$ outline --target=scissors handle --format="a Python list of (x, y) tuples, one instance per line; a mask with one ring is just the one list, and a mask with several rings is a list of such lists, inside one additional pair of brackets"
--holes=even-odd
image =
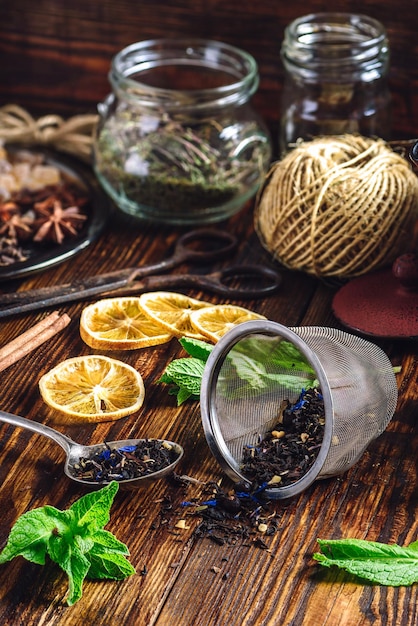
[(229, 255), (236, 249), (238, 242), (236, 236), (231, 233), (219, 229), (209, 228), (202, 228), (190, 231), (182, 235), (177, 241), (172, 256), (154, 264), (131, 269), (130, 280), (139, 279), (151, 275), (170, 270), (180, 265), (185, 262), (194, 262), (200, 264), (210, 261), (222, 259)]
[(135, 281), (128, 286), (120, 288), (114, 292), (104, 295), (127, 295), (174, 288), (192, 288), (225, 296), (229, 298), (235, 298), (246, 299), (264, 297), (276, 292), (281, 284), (281, 275), (273, 269), (252, 265), (232, 266), (210, 274), (179, 274), (155, 276), (148, 276), (139, 281)]
[(237, 238), (229, 232), (211, 228), (203, 228), (190, 231), (182, 235), (177, 242), (172, 256), (157, 263), (139, 267), (126, 268), (86, 278), (71, 284), (65, 284), (1, 295), (0, 300), (0, 318), (6, 317), (12, 314), (17, 314), (70, 302), (82, 300), (94, 296), (126, 288), (129, 293), (129, 285), (136, 279), (145, 277), (158, 272), (166, 271), (175, 267), (186, 261), (193, 261), (197, 263), (222, 258), (232, 252), (237, 247)]

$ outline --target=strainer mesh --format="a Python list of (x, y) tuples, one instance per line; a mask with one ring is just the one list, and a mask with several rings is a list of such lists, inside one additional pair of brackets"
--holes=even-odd
[(397, 398), (397, 386), (392, 365), (386, 354), (377, 346), (359, 337), (332, 328), (320, 327), (302, 327), (292, 329), (317, 356), (325, 372), (332, 395), (334, 411), (334, 421), (331, 445), (320, 473), (319, 477), (331, 476), (346, 471), (359, 459), (371, 441), (383, 432), (391, 419), (396, 408)]
[[(254, 445), (276, 425), (280, 409), (285, 401), (296, 402), (302, 390), (314, 384), (328, 388), (324, 398), (328, 436), (327, 441), (328, 451), (316, 477), (322, 478), (339, 474), (350, 468), (360, 457), (370, 442), (384, 431), (395, 410), (397, 399), (397, 386), (392, 366), (387, 356), (380, 348), (365, 340), (336, 329), (310, 326), (288, 329), (299, 338), (294, 344), (276, 330), (280, 325), (272, 323), (267, 332), (254, 331), (243, 335), (228, 351), (220, 365), (212, 395), (215, 420), (211, 427), (218, 428), (227, 450), (239, 467), (245, 445)], [(289, 371), (289, 364), (283, 367), (276, 355), (284, 343), (291, 344), (298, 356)]]

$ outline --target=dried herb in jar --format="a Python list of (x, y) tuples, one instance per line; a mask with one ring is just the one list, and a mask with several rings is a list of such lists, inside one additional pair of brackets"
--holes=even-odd
[[(151, 208), (156, 207), (161, 210), (182, 213), (189, 209), (196, 211), (227, 204), (242, 193), (245, 188), (253, 188), (258, 182), (264, 170), (270, 149), (266, 138), (266, 145), (261, 140), (254, 123), (241, 123), (229, 139), (222, 137), (222, 130), (212, 119), (194, 128), (168, 119), (151, 132), (144, 132), (141, 124), (135, 125), (128, 119), (116, 121), (103, 128), (98, 138), (96, 150), (96, 168), (106, 187), (110, 187), (126, 201)], [(241, 138), (237, 145), (236, 134)], [(127, 151), (126, 144), (131, 146)]]

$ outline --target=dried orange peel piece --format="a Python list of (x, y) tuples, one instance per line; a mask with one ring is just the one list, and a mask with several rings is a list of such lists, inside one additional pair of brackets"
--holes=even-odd
[(245, 308), (233, 305), (216, 305), (198, 310), (192, 311), (190, 315), (190, 321), (194, 329), (208, 339), (216, 342), (231, 329), (237, 325), (247, 321), (256, 320), (265, 320), (265, 317)]
[(39, 387), (42, 398), (50, 407), (58, 412), (58, 417), (65, 417), (66, 421), (81, 422), (99, 422), (116, 420), (131, 414), (139, 410), (144, 402), (145, 394), (145, 387), (140, 373), (128, 364), (105, 356), (97, 355), (89, 355), (72, 358), (62, 362), (41, 377), (39, 381)]
[(80, 320), (80, 335), (84, 342), (94, 349), (113, 350), (131, 350), (159, 345), (170, 341), (173, 335), (146, 315), (139, 305), (139, 297), (119, 297), (100, 300), (83, 308)]
[(205, 339), (205, 337), (191, 325), (190, 316), (193, 311), (207, 307), (212, 306), (212, 304), (204, 301), (195, 299), (179, 293), (158, 291), (160, 292), (148, 292), (140, 296), (139, 301), (139, 305), (145, 315), (175, 337), (181, 337), (185, 336), (197, 339)]

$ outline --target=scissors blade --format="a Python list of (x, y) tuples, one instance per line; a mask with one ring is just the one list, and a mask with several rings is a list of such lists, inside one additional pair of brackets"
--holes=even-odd
[[(184, 234), (177, 242), (174, 253), (171, 257), (156, 263), (140, 267), (128, 268), (90, 277), (71, 284), (66, 284), (2, 295), (0, 297), (0, 318), (29, 311), (36, 310), (68, 302), (83, 300), (95, 295), (108, 294), (127, 287), (127, 294), (135, 290), (129, 288), (135, 279), (146, 277), (157, 272), (165, 272), (176, 267), (185, 261), (193, 261), (199, 263), (224, 256), (232, 251), (237, 246), (237, 240), (235, 236), (227, 232), (210, 229), (200, 229)], [(205, 249), (204, 243), (211, 243), (218, 244), (213, 248)], [(198, 242), (200, 246), (195, 247)]]
[(131, 272), (124, 274), (120, 272), (105, 274), (99, 276), (95, 276), (76, 283), (53, 286), (7, 294), (0, 295), (0, 319), (15, 314), (23, 313), (34, 310), (39, 310), (51, 306), (55, 306), (59, 304), (87, 299), (91, 296), (97, 295), (119, 289), (127, 286), (130, 282)]

